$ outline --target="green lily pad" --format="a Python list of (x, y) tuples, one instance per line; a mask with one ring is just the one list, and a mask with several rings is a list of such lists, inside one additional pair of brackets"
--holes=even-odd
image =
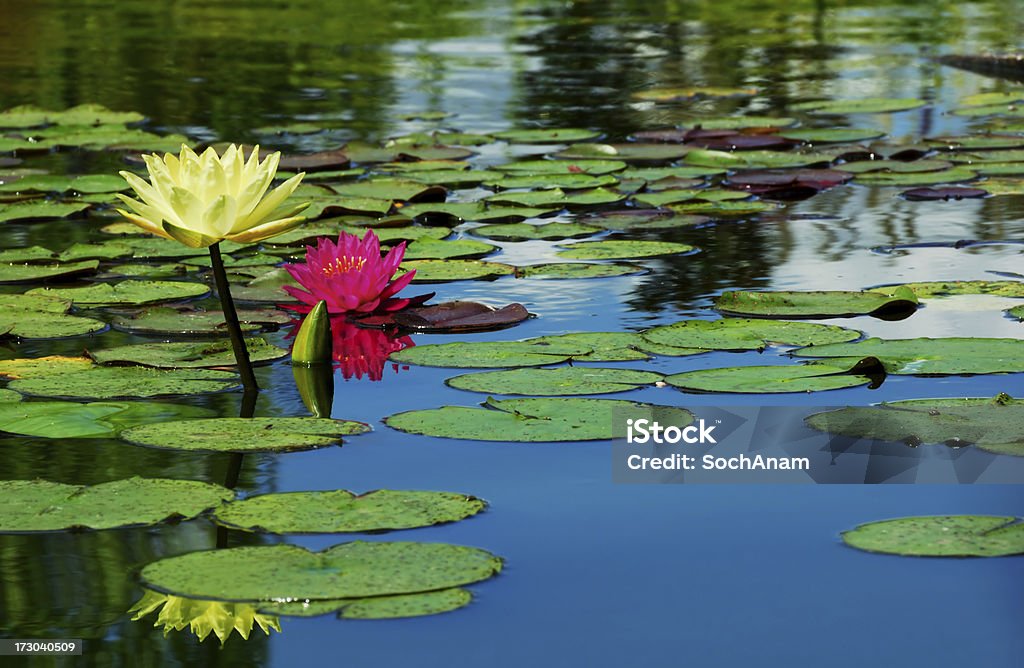
[(944, 444), (956, 447), (971, 445), (996, 453), (1024, 457), (1024, 402), (1003, 394), (993, 398), (965, 398), (906, 400), (865, 407), (853, 407), (813, 414), (806, 419), (808, 426), (822, 432), (859, 438), (905, 443), (914, 446), (922, 444)]
[(151, 563), (141, 570), (141, 580), (146, 587), (191, 598), (245, 601), (292, 601), (385, 596), (447, 589), (487, 579), (501, 571), (502, 559), (480, 549), (446, 544), (430, 543), (356, 541), (337, 545), (321, 552), (314, 552), (292, 545), (255, 546), (193, 552)]
[[(43, 438), (114, 438), (121, 430), (142, 424), (176, 419), (210, 417), (215, 413), (207, 409), (192, 406), (163, 403), (131, 402), (103, 402), (81, 404), (69, 402), (32, 401), (28, 402), (0, 402), (0, 432)], [(21, 398), (15, 391), (9, 392)]]
[(750, 128), (783, 128), (793, 125), (797, 122), (795, 118), (787, 117), (770, 117), (753, 115), (751, 116), (735, 116), (711, 118), (699, 118), (686, 120), (682, 125), (689, 128), (740, 130)]
[(670, 356), (684, 356), (704, 353), (708, 351), (702, 349), (684, 348), (654, 343), (644, 338), (640, 334), (627, 332), (574, 332), (565, 334), (545, 336), (528, 339), (527, 343), (564, 346), (573, 345), (583, 348), (588, 347), (592, 349), (588, 354), (574, 356), (574, 361), (608, 362), (650, 360), (652, 354)]
[(407, 247), (404, 257), (410, 261), (424, 259), (438, 259), (477, 258), (485, 256), (497, 250), (496, 246), (483, 242), (466, 239), (459, 239), (448, 241), (442, 241), (425, 238), (414, 242)]
[(854, 343), (840, 343), (803, 348), (793, 352), (795, 356), (821, 358), (851, 357), (855, 358), (874, 357), (880, 360), (888, 373), (900, 375), (950, 375), (1024, 372), (1024, 340), (1001, 338), (950, 337), (946, 338), (884, 339), (872, 338)]
[[(137, 259), (172, 259), (203, 256), (208, 255), (208, 250), (203, 248), (193, 249), (172, 241), (163, 238), (149, 237), (139, 237), (137, 238), (127, 238), (103, 242), (103, 245), (113, 245), (118, 249), (128, 246), (131, 250), (131, 254)], [(224, 244), (228, 242), (222, 242), (221, 250), (226, 252)]]
[(874, 288), (870, 291), (876, 291), (886, 294), (891, 294), (902, 287), (912, 290), (920, 299), (927, 299), (955, 295), (965, 295), (982, 294), (1009, 297), (1024, 297), (1024, 281), (941, 281), (939, 282), (920, 282)]
[(492, 169), (497, 171), (516, 174), (528, 174), (532, 176), (547, 174), (574, 174), (583, 173), (593, 175), (600, 175), (618, 172), (626, 168), (626, 163), (620, 160), (598, 159), (582, 159), (578, 160), (527, 160), (494, 166)]
[(777, 204), (758, 200), (728, 201), (717, 201), (711, 202), (696, 200), (672, 205), (668, 207), (673, 213), (691, 216), (698, 214), (703, 216), (718, 217), (745, 216), (752, 215), (778, 208)]
[(1007, 150), (989, 150), (970, 153), (964, 152), (950, 154), (948, 158), (951, 162), (975, 166), (983, 165), (987, 163), (1007, 163), (1020, 162), (1024, 161), (1024, 149), (1011, 149)]
[(379, 490), (360, 495), (343, 490), (258, 495), (222, 507), (213, 515), (219, 524), (236, 529), (280, 534), (291, 533), (325, 533), (370, 532), (415, 528), (462, 520), (483, 511), (486, 504), (476, 497), (445, 492)]
[[(219, 311), (182, 310), (166, 307), (153, 307), (131, 317), (116, 316), (111, 323), (114, 329), (140, 335), (161, 336), (171, 336), (224, 335), (227, 331), (223, 313)], [(276, 328), (292, 321), (291, 316), (277, 310), (242, 310), (237, 313), (243, 332), (253, 332)]]
[(434, 186), (429, 186), (419, 182), (402, 179), (378, 177), (373, 179), (343, 184), (335, 185), (332, 188), (336, 193), (344, 197), (357, 198), (368, 198), (381, 200), (404, 201), (414, 200), (428, 196), (438, 196), (443, 202), (445, 195), (444, 189), (438, 189)]
[(710, 202), (716, 202), (747, 199), (750, 195), (746, 192), (735, 190), (709, 189), (671, 189), (655, 192), (651, 192), (635, 195), (632, 199), (639, 204), (651, 207), (662, 207), (667, 205), (696, 200)]
[(515, 268), (515, 276), (519, 278), (542, 279), (583, 279), (612, 277), (648, 273), (648, 269), (636, 265), (611, 263), (599, 264), (579, 262), (575, 263), (557, 263), (523, 266)]
[(812, 318), (853, 316), (865, 314), (886, 317), (909, 314), (917, 308), (919, 303), (915, 293), (904, 285), (890, 292), (866, 291), (857, 292), (849, 291), (767, 291), (763, 292), (745, 291), (728, 291), (715, 299), (715, 308), (722, 313), (764, 317)]
[(1024, 91), (1017, 90), (1015, 91), (1005, 91), (980, 93), (969, 95), (959, 101), (966, 106), (974, 106), (1000, 104), (1013, 104), (1019, 102), (1024, 102)]
[(1024, 523), (1014, 517), (960, 515), (956, 516), (908, 517), (863, 524), (842, 534), (843, 541), (851, 547), (869, 552), (910, 556), (939, 557), (994, 557), (1024, 554)]
[(38, 246), (29, 246), (31, 247), (11, 248), (0, 251), (0, 264), (26, 263), (33, 262), (53, 262), (56, 258), (56, 254), (51, 250)]
[(483, 441), (514, 442), (557, 442), (607, 440), (623, 435), (620, 431), (625, 425), (613, 426), (613, 413), (628, 411), (630, 416), (640, 415), (641, 411), (653, 413), (661, 423), (683, 426), (693, 421), (693, 415), (681, 408), (658, 406), (621, 400), (559, 397), (555, 398), (532, 398), (501, 400), (487, 399), (482, 408), (453, 406), (404, 412), (384, 419), (387, 425), (400, 431), (437, 437)]
[(136, 367), (107, 367), (98, 366), (64, 372), (28, 377), (12, 381), (8, 387), (25, 395), (56, 398), (101, 400), (140, 397), (146, 398), (209, 393), (225, 391), (239, 386), (237, 377), (229, 372), (205, 369), (165, 370)]
[(176, 281), (153, 281), (127, 280), (119, 283), (99, 283), (88, 287), (72, 288), (37, 288), (30, 290), (25, 294), (55, 297), (70, 300), (77, 306), (143, 305), (166, 301), (189, 299), (207, 295), (210, 291), (206, 285), (196, 283)]
[(412, 218), (431, 217), (445, 217), (468, 222), (498, 222), (510, 220), (520, 220), (537, 217), (551, 213), (557, 209), (522, 206), (488, 206), (483, 202), (448, 202), (444, 203), (420, 203), (407, 205), (401, 208), (402, 213)]
[(63, 530), (76, 528), (107, 529), (131, 526), (149, 526), (172, 520), (189, 519), (234, 497), (234, 492), (221, 486), (192, 480), (149, 479), (134, 477), (127, 479), (87, 486), (70, 485), (42, 480), (14, 480), (0, 481), (0, 491), (6, 501), (0, 514), (0, 532), (34, 532)]
[(0, 203), (0, 222), (16, 221), (16, 222), (68, 217), (84, 211), (90, 207), (90, 203), (66, 202), (47, 200), (30, 200), (21, 202), (7, 203)]
[(577, 206), (587, 206), (616, 203), (625, 199), (624, 194), (600, 188), (568, 194), (558, 188), (551, 189), (519, 192), (502, 192), (488, 197), (487, 202), (492, 203), (514, 206), (563, 208)]
[(1004, 312), (1009, 316), (1020, 321), (1024, 321), (1024, 306), (1017, 306), (1005, 310)]
[[(313, 243), (318, 237), (332, 237), (336, 239), (343, 231), (362, 237), (366, 233), (367, 229), (348, 225), (340, 224), (338, 220), (322, 220), (304, 225), (262, 242), (266, 246), (293, 246)], [(432, 239), (439, 240), (451, 235), (447, 228), (415, 226), (411, 225), (400, 227), (390, 227), (374, 228), (374, 232), (382, 244), (403, 241), (412, 241), (422, 239)]]
[(117, 175), (101, 174), (90, 174), (77, 176), (61, 176), (49, 175), (27, 176), (12, 182), (0, 184), (0, 192), (65, 192), (72, 191), (84, 194), (109, 193), (127, 191), (130, 187), (125, 179)]
[(808, 323), (766, 320), (728, 318), (717, 320), (685, 320), (669, 325), (654, 328), (641, 333), (642, 338), (652, 343), (683, 348), (714, 350), (761, 350), (772, 344), (800, 346), (814, 346), (810, 350), (816, 350), (822, 345), (855, 340), (861, 336), (861, 332), (836, 326)]
[(660, 103), (665, 103), (683, 101), (695, 98), (712, 98), (749, 97), (757, 95), (758, 91), (753, 88), (705, 87), (667, 87), (665, 88), (654, 88), (633, 92), (632, 97), (637, 100)]
[(116, 258), (128, 257), (133, 255), (131, 244), (109, 241), (104, 243), (74, 243), (56, 256), (59, 260), (65, 262), (85, 260), (112, 260)]
[(502, 178), (504, 173), (490, 170), (477, 170), (450, 169), (446, 170), (431, 170), (420, 172), (405, 173), (408, 179), (431, 185), (438, 185), (456, 188), (473, 186), (482, 183)]
[(668, 167), (631, 167), (618, 173), (617, 177), (626, 180), (642, 180), (648, 182), (654, 182), (671, 178), (680, 179), (701, 178), (726, 174), (726, 169), (705, 166), (683, 165)]
[(578, 219), (585, 224), (612, 230), (644, 230), (689, 228), (708, 223), (710, 219), (704, 216), (680, 214), (672, 211), (666, 211), (651, 209), (635, 209), (628, 209), (595, 213)]
[(22, 396), (18, 393), (12, 390), (4, 389), (0, 389), (0, 405), (10, 403), (19, 402), (22, 400)]
[(832, 162), (831, 156), (821, 153), (807, 153), (760, 150), (734, 152), (700, 149), (689, 151), (684, 158), (684, 162), (689, 164), (727, 169), (752, 169), (802, 167), (819, 164), (827, 164)]
[(693, 252), (696, 248), (685, 244), (669, 242), (622, 240), (604, 240), (598, 241), (577, 242), (571, 245), (560, 246), (566, 250), (559, 251), (557, 255), (564, 258), (580, 260), (609, 260), (653, 257)]
[(6, 335), (29, 339), (62, 338), (87, 334), (106, 329), (106, 323), (95, 319), (68, 315), (71, 305), (70, 301), (53, 297), (33, 295), (0, 295), (0, 335)]
[(684, 390), (698, 392), (733, 393), (784, 393), (832, 390), (866, 385), (872, 381), (869, 377), (857, 374), (849, 366), (813, 365), (750, 366), (695, 370), (672, 375), (665, 378), (666, 383)]
[(870, 97), (857, 99), (807, 102), (790, 105), (791, 110), (805, 111), (817, 114), (839, 115), (863, 113), (888, 113), (904, 111), (915, 109), (926, 105), (924, 101), (912, 98), (892, 98)]
[(411, 260), (403, 263), (399, 268), (406, 271), (413, 270), (417, 271), (412, 283), (448, 282), (462, 280), (492, 280), (499, 277), (513, 274), (516, 269), (513, 265), (475, 260)]
[(270, 602), (261, 605), (260, 612), (284, 616), (310, 617), (336, 612), (344, 619), (386, 619), (416, 617), (444, 613), (466, 606), (472, 601), (472, 593), (460, 587), (427, 592), (378, 597), (313, 601)]
[(559, 189), (570, 190), (589, 189), (615, 185), (619, 182), (616, 177), (609, 174), (595, 176), (586, 173), (522, 174), (511, 175), (496, 173), (498, 176), (484, 182), (484, 186), (505, 189), (528, 188)]
[(535, 343), (514, 341), (498, 342), (456, 342), (452, 343), (419, 345), (395, 352), (390, 355), (390, 361), (406, 364), (454, 368), (503, 368), (550, 365), (567, 361), (573, 357), (590, 353), (590, 347), (572, 343), (561, 343), (553, 344), (545, 342)]
[(186, 265), (178, 263), (152, 264), (139, 264), (118, 264), (107, 267), (98, 277), (103, 279), (126, 278), (133, 278), (159, 280), (183, 277), (193, 269)]
[(783, 137), (815, 144), (826, 143), (844, 143), (865, 141), (879, 138), (885, 136), (886, 131), (860, 128), (802, 128), (782, 131), (778, 133)]
[(26, 283), (39, 282), (55, 278), (66, 278), (95, 273), (98, 267), (98, 260), (87, 261), (48, 265), (36, 264), (0, 264), (0, 284), (9, 283)]
[[(230, 340), (224, 339), (199, 343), (195, 342), (167, 342), (135, 344), (97, 350), (90, 350), (88, 354), (96, 363), (104, 365), (135, 365), (166, 369), (231, 367), (236, 364)], [(245, 343), (252, 363), (268, 362), (288, 356), (288, 350), (273, 345), (261, 338), (248, 338)]]
[(549, 396), (562, 396), (600, 394), (629, 391), (661, 381), (663, 376), (657, 373), (615, 368), (601, 368), (577, 366), (565, 366), (552, 369), (523, 368), (461, 375), (448, 379), (445, 384), (458, 389), (491, 394)]
[(513, 143), (528, 144), (565, 143), (584, 141), (598, 137), (601, 132), (580, 128), (553, 128), (549, 129), (523, 129), (500, 132), (493, 135), (495, 138)]
[(880, 172), (906, 174), (943, 171), (949, 169), (953, 166), (951, 162), (937, 159), (921, 159), (913, 161), (885, 160), (866, 160), (850, 162), (835, 166), (836, 170), (849, 172), (857, 174)]
[(981, 134), (977, 135), (947, 136), (924, 138), (926, 145), (934, 146), (939, 149), (950, 150), (977, 150), (1008, 149), (1024, 147), (1024, 136), (1001, 134)]
[(252, 452), (283, 452), (313, 449), (338, 444), (344, 436), (365, 433), (371, 429), (368, 425), (358, 422), (316, 418), (213, 418), (209, 419), (165, 422), (137, 427), (122, 432), (121, 438), (131, 443), (155, 448), (190, 451), (247, 453)]
[(472, 234), (487, 238), (508, 241), (539, 240), (556, 240), (591, 236), (604, 231), (600, 228), (577, 223), (552, 223), (537, 225), (519, 223), (517, 224), (497, 224), (480, 226), (471, 230)]
[(556, 158), (570, 160), (585, 159), (613, 159), (627, 162), (671, 162), (684, 156), (693, 149), (687, 145), (660, 143), (643, 144), (639, 143), (624, 143), (620, 144), (575, 144), (552, 155)]
[(284, 268), (275, 268), (254, 278), (243, 284), (232, 284), (230, 289), (233, 300), (243, 302), (284, 304), (297, 301), (281, 288), (286, 285), (301, 287)]
[(978, 173), (973, 170), (961, 167), (956, 167), (940, 171), (915, 173), (899, 173), (877, 172), (863, 174), (856, 176), (853, 182), (862, 185), (885, 186), (915, 186), (945, 183), (955, 183), (973, 180), (978, 177)]

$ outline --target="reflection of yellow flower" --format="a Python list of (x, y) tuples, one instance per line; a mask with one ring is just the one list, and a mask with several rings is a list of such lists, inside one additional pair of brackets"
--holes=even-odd
[(260, 163), (258, 145), (245, 161), (242, 148), (230, 145), (221, 157), (210, 147), (200, 155), (183, 145), (179, 156), (165, 154), (162, 160), (156, 155), (143, 155), (149, 171), (150, 183), (129, 172), (120, 172), (143, 201), (138, 201), (122, 195), (117, 196), (136, 213), (117, 210), (127, 219), (152, 233), (176, 240), (192, 248), (207, 247), (224, 239), (244, 243), (253, 243), (282, 233), (305, 220), (297, 216), (308, 204), (293, 205), (284, 203), (298, 186), (304, 174), (298, 174), (267, 194), (276, 172), (281, 153), (272, 154)]
[(271, 628), (281, 633), (279, 617), (257, 613), (254, 605), (246, 603), (235, 603), (192, 599), (160, 593), (146, 589), (142, 598), (127, 611), (134, 614), (132, 621), (139, 620), (163, 606), (153, 627), (163, 626), (165, 637), (171, 630), (182, 631), (187, 625), (201, 642), (213, 631), (223, 644), (234, 630), (247, 640), (255, 622), (269, 636)]

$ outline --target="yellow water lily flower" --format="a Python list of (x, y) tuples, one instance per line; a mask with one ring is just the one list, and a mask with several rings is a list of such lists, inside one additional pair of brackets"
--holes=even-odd
[(242, 149), (232, 144), (219, 156), (213, 148), (208, 148), (200, 156), (184, 144), (179, 155), (143, 155), (151, 178), (149, 183), (131, 172), (119, 172), (143, 201), (117, 195), (134, 213), (118, 209), (120, 214), (149, 232), (178, 241), (192, 248), (205, 248), (225, 239), (241, 243), (253, 243), (279, 234), (300, 224), (305, 219), (296, 215), (309, 205), (284, 203), (296, 189), (305, 173), (294, 176), (267, 194), (268, 189), (275, 176), (281, 153), (273, 153), (260, 163), (258, 146), (254, 147), (247, 161)]

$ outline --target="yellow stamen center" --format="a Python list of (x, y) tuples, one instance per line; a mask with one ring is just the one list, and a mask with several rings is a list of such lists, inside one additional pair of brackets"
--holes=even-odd
[(330, 277), (341, 274), (362, 270), (366, 262), (366, 257), (357, 257), (343, 256), (336, 259), (331, 263), (324, 266), (322, 270), (326, 277)]

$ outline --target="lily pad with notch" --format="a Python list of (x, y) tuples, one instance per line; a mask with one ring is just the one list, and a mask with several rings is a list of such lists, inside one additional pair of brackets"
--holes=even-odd
[(901, 285), (890, 292), (866, 291), (727, 291), (715, 299), (715, 309), (725, 314), (771, 318), (811, 318), (850, 317), (860, 315), (869, 315), (887, 320), (899, 320), (910, 316), (919, 306), (919, 301), (913, 290)]
[(690, 245), (674, 242), (649, 241), (637, 240), (603, 240), (579, 242), (569, 245), (563, 245), (557, 255), (564, 258), (580, 260), (609, 260), (642, 258), (691, 253), (698, 249)]
[(817, 350), (819, 346), (856, 340), (862, 336), (861, 332), (837, 326), (811, 323), (756, 319), (725, 318), (717, 320), (685, 320), (669, 325), (656, 327), (641, 333), (642, 338), (651, 343), (682, 348), (713, 350), (762, 350), (771, 345), (808, 346), (807, 350)]
[(923, 557), (997, 557), (1024, 554), (1024, 522), (1016, 517), (972, 515), (932, 516), (899, 518), (864, 524), (842, 534), (843, 541), (851, 547), (868, 552)]
[(152, 304), (164, 301), (173, 301), (196, 298), (209, 294), (209, 288), (204, 284), (180, 281), (157, 281), (128, 280), (117, 283), (99, 283), (86, 287), (64, 288), (37, 288), (27, 291), (27, 295), (51, 296), (72, 301), (76, 306), (91, 307)]
[(387, 619), (416, 617), (443, 613), (455, 610), (468, 605), (472, 600), (472, 593), (462, 588), (450, 588), (428, 592), (364, 598), (332, 599), (317, 601), (264, 602), (260, 606), (260, 612), (274, 615), (306, 617), (335, 613), (342, 619)]
[(947, 337), (941, 338), (887, 339), (871, 338), (853, 343), (839, 343), (802, 348), (792, 352), (794, 356), (817, 358), (855, 358), (874, 357), (880, 360), (888, 373), (899, 375), (965, 375), (1024, 372), (1024, 339), (965, 337)]
[(256, 452), (284, 452), (314, 449), (339, 444), (344, 436), (356, 435), (370, 431), (370, 426), (360, 422), (308, 417), (258, 418), (215, 418), (179, 421), (169, 421), (132, 428), (121, 432), (121, 438), (130, 443), (154, 448), (187, 451), (247, 453)]
[[(76, 403), (61, 401), (0, 401), (0, 432), (42, 438), (69, 439), (94, 438), (114, 438), (121, 430), (142, 424), (176, 419), (210, 417), (215, 414), (211, 410), (193, 406), (151, 402), (110, 402)], [(13, 390), (9, 392), (20, 399), (20, 395)]]
[(878, 361), (869, 359), (850, 365), (811, 364), (797, 365), (748, 366), (695, 370), (668, 376), (665, 381), (669, 384), (686, 391), (717, 393), (749, 393), (758, 394), (808, 392), (842, 389), (867, 385), (878, 386), (886, 373)]
[(447, 380), (446, 384), (453, 388), (490, 394), (542, 396), (562, 396), (603, 394), (630, 391), (662, 381), (664, 377), (658, 373), (617, 368), (604, 368), (580, 366), (563, 366), (550, 369), (524, 368), (459, 375)]
[(263, 494), (232, 502), (217, 509), (213, 517), (218, 524), (230, 528), (253, 532), (283, 534), (374, 532), (415, 528), (459, 521), (482, 512), (486, 506), (485, 502), (473, 496), (448, 492), (379, 490), (357, 495), (345, 490)]
[[(233, 367), (236, 363), (231, 342), (226, 339), (203, 342), (163, 342), (134, 344), (87, 351), (87, 355), (99, 365), (134, 365), (165, 369)], [(281, 359), (288, 355), (288, 350), (273, 345), (262, 338), (256, 337), (245, 340), (249, 358), (254, 364), (265, 363)]]
[(636, 265), (616, 263), (608, 263), (600, 264), (594, 263), (576, 262), (574, 263), (551, 263), (516, 267), (515, 272), (517, 278), (555, 280), (588, 279), (624, 276), (648, 273), (649, 269)]
[(392, 320), (401, 327), (419, 332), (444, 333), (487, 331), (511, 327), (529, 318), (530, 314), (522, 304), (514, 303), (497, 309), (481, 303), (460, 300), (429, 306), (422, 306), (404, 310), (395, 314)]

